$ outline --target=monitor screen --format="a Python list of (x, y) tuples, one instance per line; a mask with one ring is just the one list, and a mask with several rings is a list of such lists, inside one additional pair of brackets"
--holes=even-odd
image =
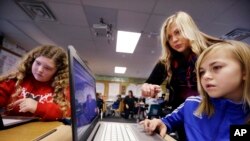
[(98, 114), (98, 110), (96, 102), (96, 86), (95, 79), (85, 63), (84, 63), (76, 53), (73, 52), (69, 53), (70, 63), (69, 62), (70, 68), (70, 78), (71, 100), (72, 125), (73, 133), (73, 140), (76, 141), (82, 140), (88, 136), (91, 129), (91, 127), (97, 118)]

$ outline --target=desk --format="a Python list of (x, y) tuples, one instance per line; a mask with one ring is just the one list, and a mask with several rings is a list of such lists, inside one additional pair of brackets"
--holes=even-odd
[(32, 122), (8, 129), (2, 130), (0, 130), (0, 140), (3, 141), (30, 141), (43, 134), (55, 128), (60, 125), (62, 125), (62, 123), (57, 121), (51, 122), (42, 122), (38, 121), (40, 122)]
[[(55, 122), (57, 121), (54, 122), (33, 122), (22, 125), (12, 128), (0, 131), (0, 140), (3, 141), (31, 141), (45, 133), (57, 127), (58, 127), (58, 131), (57, 133), (47, 137), (40, 141), (72, 141), (71, 126), (67, 126), (62, 124), (61, 122)], [(175, 141), (173, 138), (168, 135), (166, 135), (164, 139), (167, 141)]]

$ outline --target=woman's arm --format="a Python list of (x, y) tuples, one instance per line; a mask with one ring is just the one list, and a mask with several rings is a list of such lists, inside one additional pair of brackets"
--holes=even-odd
[(166, 66), (159, 61), (155, 66), (149, 77), (145, 82), (146, 83), (152, 84), (161, 85), (165, 79), (166, 79), (167, 75), (165, 67)]
[(165, 67), (166, 66), (159, 61), (154, 68), (148, 79), (146, 81), (142, 86), (141, 88), (142, 96), (147, 97), (154, 97), (161, 91), (161, 87), (158, 85), (161, 85), (166, 78), (167, 77)]

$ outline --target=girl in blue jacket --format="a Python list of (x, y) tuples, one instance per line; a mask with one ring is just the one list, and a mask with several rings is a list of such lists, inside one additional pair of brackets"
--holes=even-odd
[(187, 140), (196, 141), (211, 141), (209, 140), (218, 141), (230, 140), (230, 125), (250, 124), (249, 120), (250, 110), (249, 111), (250, 102), (250, 45), (237, 41), (226, 41), (215, 44), (205, 50), (198, 59), (196, 65), (198, 89), (200, 96), (192, 96), (186, 99), (185, 102), (170, 114), (161, 119), (145, 120), (141, 122), (148, 133), (151, 134), (155, 131), (158, 130), (163, 138), (167, 132), (173, 132), (180, 127), (184, 126), (186, 134)]

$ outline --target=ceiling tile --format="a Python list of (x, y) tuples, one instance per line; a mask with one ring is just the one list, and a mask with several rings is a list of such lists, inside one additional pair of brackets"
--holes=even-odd
[[(23, 20), (21, 21), (32, 21), (32, 20), (18, 5), (12, 0), (1, 0), (0, 3), (0, 18), (11, 20), (19, 21)], [(11, 8), (11, 12), (10, 10)]]
[(36, 24), (41, 28), (41, 30), (44, 32), (52, 38), (54, 39), (58, 39), (62, 40), (67, 39), (82, 39), (90, 40), (92, 39), (91, 35), (90, 30), (88, 27), (76, 26), (65, 25), (54, 23), (47, 23), (41, 22)]
[(151, 15), (144, 30), (144, 32), (148, 33), (146, 34), (151, 34), (149, 33), (156, 35), (160, 35), (160, 33), (161, 27), (163, 23), (167, 17), (166, 16), (156, 15)]
[(80, 5), (71, 4), (59, 3), (52, 3), (53, 2), (49, 3), (49, 5), (51, 8), (52, 13), (53, 12), (57, 19), (59, 23), (70, 25), (87, 26), (88, 26), (87, 20), (83, 11), (83, 7)]
[(81, 0), (48, 0), (46, 1), (55, 2), (62, 3), (75, 4), (81, 4)]
[(142, 31), (144, 28), (146, 24), (149, 17), (149, 15), (148, 14), (132, 12), (128, 11), (120, 10), (118, 13), (118, 19), (117, 26), (117, 30), (122, 30), (136, 32), (142, 32)]
[(83, 3), (87, 5), (89, 5), (101, 7), (111, 8), (124, 10), (128, 10), (142, 12), (151, 13), (151, 12), (154, 7), (156, 1), (154, 0), (82, 0)]

